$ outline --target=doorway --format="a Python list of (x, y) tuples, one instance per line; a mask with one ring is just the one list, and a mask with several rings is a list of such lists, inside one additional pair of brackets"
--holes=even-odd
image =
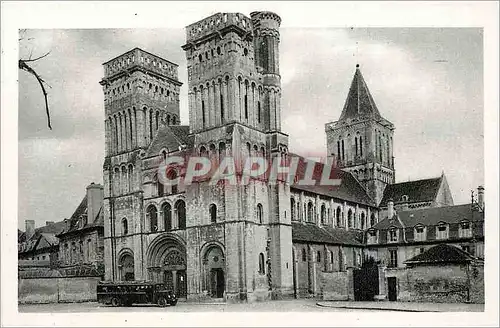
[(215, 269), (211, 269), (211, 296), (214, 298), (223, 298), (224, 290), (224, 271), (220, 268), (213, 268)]
[(389, 277), (387, 278), (388, 288), (388, 295), (389, 301), (397, 301), (397, 278), (395, 277)]

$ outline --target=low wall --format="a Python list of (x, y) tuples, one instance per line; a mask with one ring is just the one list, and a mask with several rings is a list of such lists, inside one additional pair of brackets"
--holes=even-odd
[(484, 268), (482, 265), (472, 266), (468, 270), (466, 265), (446, 264), (448, 265), (422, 265), (404, 269), (398, 269), (394, 270), (388, 269), (385, 272), (385, 278), (390, 277), (397, 277), (397, 298), (399, 301), (447, 303), (459, 303), (469, 301), (475, 303), (484, 303)]
[(47, 303), (97, 301), (97, 297), (96, 293), (97, 283), (102, 279), (99, 277), (64, 277), (60, 278), (30, 278), (18, 279), (18, 303)]
[(323, 300), (349, 300), (350, 290), (349, 292), (350, 285), (348, 272), (320, 272), (319, 277), (319, 285)]

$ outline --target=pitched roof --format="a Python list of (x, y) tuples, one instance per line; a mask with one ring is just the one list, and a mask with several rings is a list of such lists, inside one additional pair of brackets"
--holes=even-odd
[(87, 216), (88, 210), (88, 204), (87, 195), (85, 195), (80, 203), (72, 215), (69, 219), (69, 229), (65, 229), (58, 234), (60, 235), (65, 234), (69, 232), (78, 231), (87, 228), (97, 226), (103, 226), (103, 221), (102, 204), (98, 213), (95, 218), (87, 218), (86, 224), (82, 225), (81, 220), (82, 218)]
[[(291, 153), (289, 157), (298, 157), (298, 163), (295, 180), (291, 187), (295, 189), (301, 190), (343, 200), (371, 206), (376, 206), (375, 202), (370, 198), (364, 189), (351, 173), (334, 168), (330, 172), (330, 179), (340, 179), (340, 185), (325, 185), (321, 183), (322, 174), (325, 167), (323, 163), (309, 161), (305, 158)], [(307, 165), (310, 163), (314, 163), (314, 167), (312, 177), (311, 177), (314, 183), (308, 184), (299, 184), (299, 181), (305, 178), (307, 170)]]
[(359, 68), (359, 65), (356, 65), (356, 69), (348, 94), (343, 110), (340, 117), (340, 120), (362, 116), (374, 117), (375, 118), (380, 118), (380, 113), (373, 99)]
[[(484, 221), (484, 212), (480, 212), (476, 210), (471, 210), (471, 204), (464, 204), (462, 205), (458, 205), (420, 209), (403, 211), (398, 211), (397, 216), (406, 227), (413, 227), (418, 224), (421, 224), (427, 226), (437, 225), (441, 222), (452, 223), (458, 223), (463, 220), (474, 221)], [(391, 222), (387, 217), (374, 226), (375, 229), (386, 229), (391, 226)]]
[(423, 202), (431, 201), (435, 200), (441, 184), (443, 176), (435, 178), (426, 179), (390, 184), (385, 188), (383, 197), (380, 203), (380, 206), (386, 206), (388, 201), (392, 199), (395, 204), (403, 203), (402, 197), (407, 194), (408, 198), (408, 203)]
[(446, 244), (441, 244), (431, 248), (424, 252), (415, 256), (408, 260), (403, 263), (408, 264), (427, 264), (450, 263), (464, 263), (469, 262), (475, 259), (475, 258), (466, 252), (454, 246)]
[(177, 125), (162, 125), (158, 130), (146, 153), (146, 157), (157, 156), (164, 147), (170, 151), (175, 151), (179, 150), (181, 146), (185, 145), (186, 147), (191, 148), (194, 144), (194, 137), (189, 135), (189, 126)]
[(322, 227), (309, 223), (302, 223), (292, 222), (292, 240), (295, 242), (304, 242), (321, 243), (341, 245), (350, 245), (357, 246), (362, 245), (361, 240), (363, 234), (356, 231), (347, 231), (343, 229), (328, 227)]

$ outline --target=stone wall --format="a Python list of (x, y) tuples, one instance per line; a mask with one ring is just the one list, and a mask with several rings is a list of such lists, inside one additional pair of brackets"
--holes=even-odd
[[(427, 302), (434, 302), (439, 303), (446, 302), (459, 303), (468, 301), (467, 294), (469, 289), (469, 301), (475, 303), (484, 303), (484, 267), (481, 265), (472, 265), (468, 271), (466, 265), (450, 264), (444, 265), (425, 265), (402, 269), (387, 269), (385, 272), (385, 278), (390, 277), (397, 277), (397, 301)], [(387, 291), (387, 280), (385, 280), (385, 287)]]
[(50, 303), (75, 302), (96, 301), (97, 297), (96, 290), (99, 277), (67, 277), (63, 278), (44, 278), (22, 279), (18, 279), (18, 303)]
[(349, 281), (349, 275), (347, 271), (343, 272), (320, 272), (320, 282), (319, 284), (323, 300), (349, 300), (349, 295), (352, 294), (349, 290), (349, 286), (352, 286), (352, 282)]

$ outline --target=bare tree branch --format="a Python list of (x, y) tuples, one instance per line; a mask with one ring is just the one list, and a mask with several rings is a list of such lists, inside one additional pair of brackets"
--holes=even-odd
[(44, 84), (45, 83), (47, 83), (37, 74), (35, 70), (30, 67), (26, 62), (34, 61), (40, 59), (44, 57), (50, 53), (50, 52), (36, 59), (30, 60), (24, 60), (20, 59), (19, 62), (19, 69), (23, 70), (31, 74), (36, 78), (40, 85), (43, 93), (44, 95), (46, 112), (48, 124), (49, 129), (52, 130), (50, 118), (49, 108), (47, 94)]
[(47, 53), (43, 55), (33, 59), (31, 59), (31, 55), (30, 53), (30, 58), (28, 59), (22, 60), (24, 63), (29, 62), (33, 62), (43, 58), (50, 54), (51, 51), (48, 51)]

